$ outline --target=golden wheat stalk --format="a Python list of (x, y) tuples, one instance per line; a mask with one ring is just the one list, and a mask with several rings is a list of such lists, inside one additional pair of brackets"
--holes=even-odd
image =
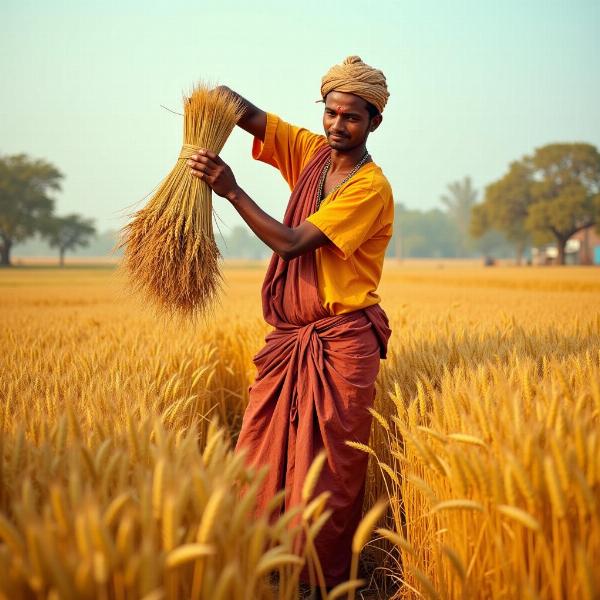
[(220, 288), (221, 274), (218, 260), (220, 255), (213, 235), (212, 214), (212, 192), (208, 184), (191, 175), (187, 160), (202, 147), (219, 154), (242, 112), (241, 105), (229, 91), (220, 87), (212, 89), (200, 83), (184, 101), (184, 131), (182, 148), (176, 164), (144, 207), (135, 213), (132, 220), (124, 229), (121, 244), (125, 249), (124, 264), (134, 288), (144, 293), (156, 306), (170, 314), (177, 313), (190, 316), (204, 313), (209, 310)]

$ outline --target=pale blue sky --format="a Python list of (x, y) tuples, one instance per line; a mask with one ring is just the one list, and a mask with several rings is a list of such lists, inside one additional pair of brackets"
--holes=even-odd
[[(0, 7), (0, 154), (23, 152), (50, 160), (66, 174), (62, 191), (57, 197), (57, 213), (79, 212), (95, 218), (99, 229), (116, 228), (125, 223), (125, 216), (168, 172), (180, 152), (182, 119), (160, 108), (161, 103), (179, 112), (182, 93), (201, 77), (231, 86), (262, 108), (321, 133), (320, 77), (330, 66), (352, 53), (385, 72), (391, 94), (381, 128), (370, 138), (369, 150), (390, 180), (396, 200), (414, 208), (434, 208), (447, 183), (470, 174), (479, 190), (504, 172), (509, 162), (541, 145), (558, 141), (585, 141), (600, 146), (600, 2), (592, 0), (488, 1), (319, 0), (289, 3), (269, 1), (165, 2), (105, 1), (101, 2), (3, 0)], [(250, 159), (250, 136), (237, 130), (222, 153), (246, 191), (270, 213), (281, 219), (289, 193), (276, 170)], [(215, 203), (225, 230), (241, 222), (234, 210), (217, 197)]]

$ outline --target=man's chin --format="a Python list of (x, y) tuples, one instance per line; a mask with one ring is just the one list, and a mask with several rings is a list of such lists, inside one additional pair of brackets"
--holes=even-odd
[(333, 140), (330, 138), (327, 139), (328, 143), (331, 149), (333, 149), (339, 151), (346, 151), (350, 149), (346, 143), (344, 141), (340, 140)]

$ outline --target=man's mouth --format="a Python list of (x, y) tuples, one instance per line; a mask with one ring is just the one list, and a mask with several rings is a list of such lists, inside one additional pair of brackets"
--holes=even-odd
[(329, 135), (331, 137), (337, 138), (340, 139), (345, 139), (346, 137), (346, 136), (339, 134), (330, 132)]

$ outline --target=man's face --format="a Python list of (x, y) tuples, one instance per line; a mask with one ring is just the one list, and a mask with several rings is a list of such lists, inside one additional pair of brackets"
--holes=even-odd
[[(331, 91), (326, 98), (323, 119), (323, 124), (326, 137), (331, 148), (340, 151), (349, 151), (366, 143), (369, 132), (377, 126), (378, 121), (374, 127), (368, 111), (366, 101), (360, 97), (353, 94), (335, 91)], [(374, 117), (373, 123), (379, 118)]]

